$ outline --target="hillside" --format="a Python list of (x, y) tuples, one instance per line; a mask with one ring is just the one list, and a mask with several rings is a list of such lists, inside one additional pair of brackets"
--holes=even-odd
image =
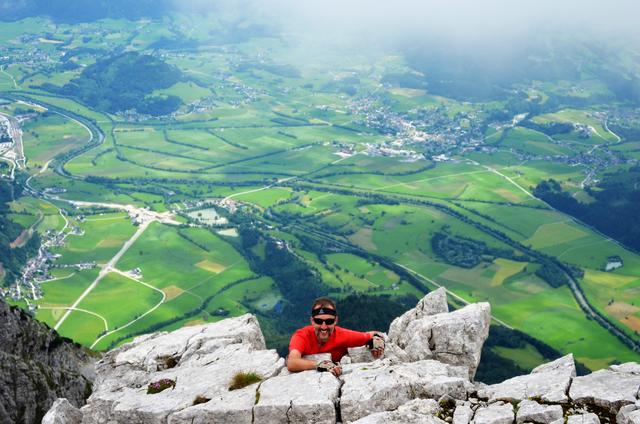
[(139, 113), (156, 116), (169, 114), (177, 109), (182, 102), (180, 98), (174, 95), (160, 96), (152, 96), (153, 90), (167, 88), (177, 83), (180, 77), (180, 71), (159, 59), (149, 55), (142, 55), (136, 52), (129, 52), (99, 61), (85, 68), (79, 76), (60, 88), (48, 84), (44, 87), (53, 92), (77, 98), (82, 102), (100, 111), (114, 113), (134, 109)]
[(4, 300), (0, 299), (0, 383), (0, 420), (4, 423), (39, 423), (56, 398), (64, 397), (77, 407), (82, 406), (91, 392), (94, 375), (93, 366), (97, 356), (69, 340), (61, 337), (49, 327), (34, 320), (21, 309), (7, 305)]

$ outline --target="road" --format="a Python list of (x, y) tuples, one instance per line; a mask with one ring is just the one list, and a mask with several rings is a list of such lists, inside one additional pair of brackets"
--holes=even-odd
[(70, 314), (81, 302), (97, 285), (109, 272), (112, 272), (114, 266), (118, 261), (141, 235), (147, 228), (152, 221), (151, 220), (142, 223), (136, 232), (123, 246), (110, 261), (106, 264), (92, 283), (78, 298), (56, 324), (54, 327), (55, 330), (58, 330), (62, 324)]
[(223, 204), (232, 198), (246, 194), (262, 191), (271, 188), (276, 185), (285, 182), (292, 180), (299, 177), (287, 177), (289, 178), (280, 179), (277, 181), (273, 183), (260, 188), (232, 194), (224, 198), (221, 202)]
[[(160, 293), (162, 297), (160, 301), (155, 305), (151, 308), (136, 318), (121, 326), (116, 329), (110, 331), (106, 331), (103, 335), (99, 337), (94, 341), (90, 347), (92, 349), (104, 338), (116, 332), (128, 327), (152, 312), (165, 302), (166, 298), (166, 294), (161, 290), (138, 279), (132, 277), (128, 274), (114, 268), (113, 271), (127, 278), (154, 290)], [(109, 330), (106, 327), (105, 330)]]

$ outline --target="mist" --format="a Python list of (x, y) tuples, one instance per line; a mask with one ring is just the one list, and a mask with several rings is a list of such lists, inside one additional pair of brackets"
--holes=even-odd
[(258, 19), (270, 23), (283, 33), (304, 35), (319, 39), (333, 40), (340, 37), (350, 41), (386, 43), (418, 41), (427, 38), (456, 45), (493, 44), (497, 46), (505, 46), (544, 32), (572, 35), (578, 37), (624, 37), (637, 42), (640, 38), (640, 31), (635, 18), (640, 15), (640, 4), (631, 0), (614, 0), (606, 3), (595, 0), (540, 0), (527, 2), (508, 0), (397, 0), (393, 2), (358, 0), (326, 0), (322, 1), (276, 0), (195, 0), (193, 1), (176, 1), (174, 6), (179, 10), (218, 13), (229, 13), (249, 19)]

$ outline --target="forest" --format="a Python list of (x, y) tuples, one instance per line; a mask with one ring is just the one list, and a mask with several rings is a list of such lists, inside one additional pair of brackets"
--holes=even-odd
[(38, 250), (40, 246), (40, 237), (35, 232), (26, 243), (21, 247), (12, 247), (11, 244), (22, 232), (25, 229), (20, 225), (12, 221), (8, 215), (10, 211), (8, 204), (16, 198), (22, 191), (22, 183), (0, 180), (0, 258), (2, 258), (1, 266), (5, 274), (5, 285), (9, 286), (20, 276), (21, 270), (27, 261), (29, 257), (34, 255)]
[(543, 200), (552, 206), (592, 226), (630, 248), (636, 251), (640, 251), (640, 223), (637, 218), (637, 212), (640, 207), (640, 190), (637, 186), (640, 182), (640, 167), (637, 166), (623, 173), (609, 174), (594, 188), (590, 187), (586, 189), (587, 193), (596, 200), (590, 203), (582, 203), (572, 197), (570, 193), (563, 191), (559, 183), (553, 179), (546, 180), (539, 183), (534, 190), (535, 196)]
[(113, 113), (134, 109), (139, 113), (157, 116), (168, 114), (176, 110), (182, 104), (182, 100), (175, 95), (164, 96), (150, 95), (155, 90), (170, 87), (179, 81), (181, 73), (178, 69), (153, 56), (132, 52), (129, 52), (98, 61), (94, 64), (88, 66), (79, 77), (75, 78), (61, 88), (49, 83), (43, 84), (42, 88), (52, 92), (77, 98), (83, 103), (98, 110)]

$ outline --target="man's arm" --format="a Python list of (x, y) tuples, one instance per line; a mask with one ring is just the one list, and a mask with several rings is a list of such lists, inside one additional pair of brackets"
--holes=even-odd
[(317, 361), (311, 360), (303, 359), (300, 351), (294, 349), (289, 352), (287, 360), (287, 369), (291, 372), (300, 372), (302, 371), (316, 369)]
[[(303, 359), (300, 351), (294, 349), (289, 352), (287, 360), (287, 369), (291, 372), (299, 372), (307, 370), (313, 370), (318, 369), (319, 362), (314, 360)], [(340, 366), (336, 365), (327, 371), (329, 371), (336, 376), (340, 375), (342, 370)], [(330, 362), (329, 360), (324, 362)]]

